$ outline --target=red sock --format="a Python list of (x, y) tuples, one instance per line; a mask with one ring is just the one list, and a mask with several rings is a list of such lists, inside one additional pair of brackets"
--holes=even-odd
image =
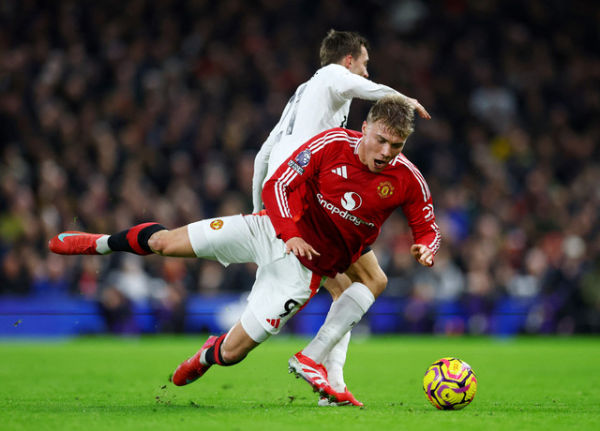
[(108, 238), (108, 245), (112, 251), (123, 251), (141, 255), (146, 255), (153, 253), (148, 245), (148, 241), (152, 234), (158, 231), (167, 229), (163, 226), (154, 222), (150, 222), (137, 225), (113, 235)]

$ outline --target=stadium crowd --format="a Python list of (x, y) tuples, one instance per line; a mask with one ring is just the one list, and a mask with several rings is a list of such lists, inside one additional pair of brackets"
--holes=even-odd
[[(535, 333), (600, 332), (600, 55), (600, 7), (593, 1), (436, 0), (358, 1), (331, 0), (319, 2), (292, 0), (155, 1), (146, 0), (86, 2), (73, 1), (8, 0), (0, 3), (0, 294), (45, 297), (75, 295), (99, 300), (114, 331), (120, 328), (113, 320), (132, 302), (150, 299), (165, 315), (163, 330), (182, 330), (181, 318), (187, 295), (249, 291), (255, 267), (241, 264), (224, 270), (218, 263), (156, 257), (62, 257), (47, 252), (47, 239), (64, 229), (114, 233), (136, 223), (155, 220), (171, 228), (204, 218), (250, 211), (253, 159), (294, 89), (318, 68), (318, 44), (329, 28), (358, 31), (370, 39), (370, 77), (421, 101), (434, 119), (419, 120), (404, 152), (423, 171), (431, 189), (444, 242), (432, 270), (419, 268), (407, 251), (411, 240), (401, 214), (393, 215), (373, 248), (390, 280), (385, 295), (405, 298), (404, 318), (412, 331), (489, 333), (492, 314), (503, 300), (529, 303), (524, 331)], [(437, 304), (456, 304), (468, 318), (465, 324), (449, 319), (440, 328), (434, 317)], [(348, 127), (358, 128), (369, 104), (355, 100)]]

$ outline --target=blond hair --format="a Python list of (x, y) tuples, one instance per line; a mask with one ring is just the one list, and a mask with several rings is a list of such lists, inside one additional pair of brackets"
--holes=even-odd
[(366, 121), (371, 124), (381, 121), (388, 130), (398, 136), (406, 139), (414, 130), (414, 107), (406, 97), (399, 95), (390, 95), (382, 98), (373, 105), (369, 111)]

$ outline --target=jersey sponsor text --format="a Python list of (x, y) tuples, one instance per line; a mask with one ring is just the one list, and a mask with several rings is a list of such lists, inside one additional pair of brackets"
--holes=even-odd
[(367, 222), (352, 214), (345, 210), (342, 210), (338, 207), (324, 199), (320, 192), (317, 197), (322, 207), (328, 211), (333, 215), (338, 215), (342, 218), (351, 222), (356, 226), (365, 225), (372, 228), (375, 228), (375, 223)]

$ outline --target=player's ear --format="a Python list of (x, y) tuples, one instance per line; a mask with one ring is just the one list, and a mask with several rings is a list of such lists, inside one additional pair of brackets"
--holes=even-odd
[(366, 132), (368, 125), (367, 121), (363, 121), (362, 126), (362, 130), (361, 128), (363, 135), (367, 133)]
[(345, 56), (343, 62), (344, 68), (345, 66), (348, 70), (349, 69), (352, 63), (353, 57), (351, 54), (349, 54)]

